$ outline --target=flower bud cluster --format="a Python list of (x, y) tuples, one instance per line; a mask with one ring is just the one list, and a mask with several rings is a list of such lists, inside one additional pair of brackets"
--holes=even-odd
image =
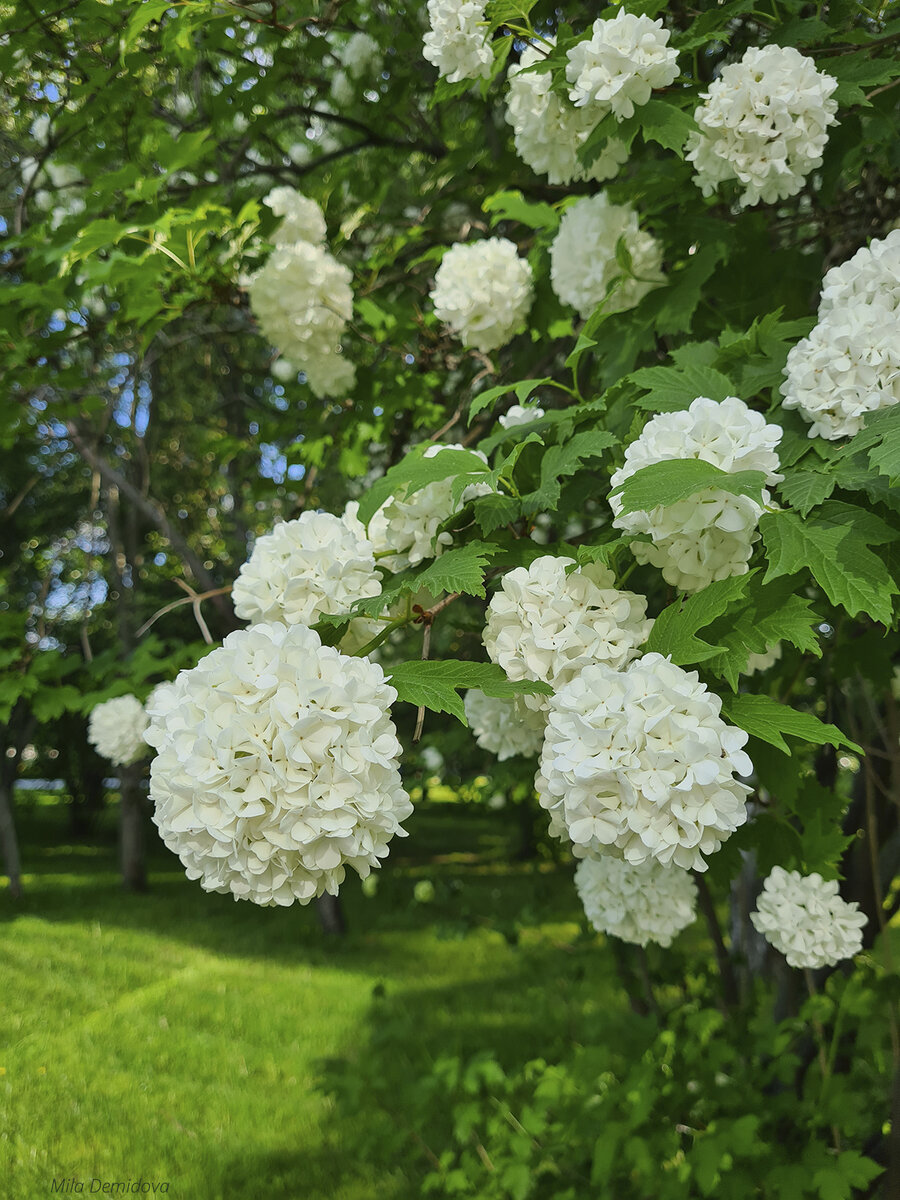
[(89, 716), (87, 736), (90, 744), (96, 749), (97, 753), (117, 766), (127, 766), (138, 760), (146, 751), (144, 736), (148, 721), (144, 706), (134, 695), (123, 695), (104, 702), (94, 707)]
[(567, 54), (566, 78), (571, 85), (569, 96), (576, 106), (601, 105), (621, 120), (632, 117), (635, 107), (647, 104), (653, 89), (667, 87), (678, 77), (677, 51), (668, 46), (670, 34), (661, 21), (620, 10), (610, 20), (594, 20), (591, 37), (576, 44)]
[(493, 754), (502, 762), (515, 755), (534, 756), (540, 751), (544, 735), (545, 715), (527, 706), (521, 697), (511, 699), (485, 696), (480, 690), (471, 690), (466, 693), (464, 705), (467, 720), (479, 746)]
[(428, 0), (427, 9), (431, 29), (424, 36), (424, 57), (436, 67), (440, 75), (452, 83), (467, 79), (488, 78), (494, 55), (486, 40), (485, 5), (474, 0)]

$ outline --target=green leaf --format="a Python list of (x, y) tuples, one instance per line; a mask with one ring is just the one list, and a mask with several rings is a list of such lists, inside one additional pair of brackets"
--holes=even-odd
[(534, 229), (555, 230), (559, 224), (559, 215), (551, 205), (546, 203), (533, 203), (525, 200), (520, 191), (501, 191), (486, 199), (482, 206), (484, 212), (492, 214), (492, 227), (502, 220), (513, 220)]
[(639, 110), (642, 135), (645, 141), (651, 140), (683, 157), (685, 143), (688, 137), (697, 127), (693, 117), (686, 111), (662, 100), (652, 99)]
[(520, 514), (520, 506), (518, 500), (496, 493), (491, 494), (477, 499), (473, 502), (473, 510), (474, 518), (481, 532), (485, 536), (502, 526), (506, 525), (516, 520)]
[(643, 467), (611, 491), (610, 496), (621, 496), (623, 512), (650, 511), (658, 506), (669, 506), (707, 489), (716, 489), (735, 495), (747, 495), (759, 502), (766, 477), (762, 471), (727, 472), (701, 459), (679, 459), (660, 462)]
[(811, 509), (819, 505), (828, 499), (837, 484), (836, 475), (826, 472), (803, 469), (796, 469), (785, 473), (785, 477), (778, 488), (780, 496), (805, 517)]
[(82, 701), (82, 692), (77, 688), (68, 684), (42, 688), (35, 695), (32, 702), (32, 708), (35, 718), (41, 723), (54, 720), (67, 711), (79, 711)]
[(861, 748), (849, 739), (834, 725), (824, 723), (812, 714), (800, 712), (767, 696), (744, 693), (734, 696), (725, 696), (722, 701), (723, 712), (732, 723), (743, 729), (752, 736), (759, 738), (790, 755), (791, 751), (783, 735), (795, 736), (817, 745), (829, 744), (837, 748), (845, 747), (862, 754)]
[(484, 571), (488, 563), (500, 550), (498, 546), (478, 541), (473, 541), (465, 545), (448, 550), (431, 562), (429, 566), (415, 577), (416, 589), (426, 589), (433, 597), (445, 592), (459, 592), (485, 598)]
[(833, 604), (843, 607), (852, 617), (862, 612), (885, 625), (890, 625), (893, 611), (892, 597), (899, 592), (883, 561), (868, 548), (867, 542), (877, 544), (883, 539), (885, 530), (891, 536), (895, 536), (887, 525), (873, 514), (850, 505), (829, 502), (805, 520), (788, 511), (763, 514), (759, 523), (769, 561), (764, 583), (808, 568)]
[(556, 508), (561, 492), (560, 478), (575, 474), (587, 459), (601, 455), (619, 440), (607, 430), (594, 429), (577, 433), (561, 444), (549, 447), (541, 461), (540, 485), (537, 489), (522, 498), (523, 510), (527, 513)]
[(492, 663), (465, 662), (456, 660), (428, 661), (415, 660), (402, 663), (390, 669), (390, 682), (397, 691), (400, 700), (438, 712), (449, 712), (467, 726), (462, 697), (458, 694), (461, 689), (478, 689), (489, 696), (509, 698), (519, 694), (552, 695), (552, 688), (546, 683), (527, 681), (511, 682), (500, 667)]
[(657, 617), (645, 647), (645, 651), (669, 655), (674, 663), (681, 666), (698, 663), (721, 653), (722, 647), (710, 644), (696, 637), (697, 632), (723, 614), (731, 603), (745, 594), (752, 574), (748, 574), (714, 582), (687, 598), (675, 601)]
[(427, 443), (417, 446), (375, 483), (361, 499), (358, 514), (360, 520), (366, 525), (379, 507), (393, 494), (403, 494), (407, 498), (430, 483), (437, 482), (463, 474), (482, 476), (489, 474), (487, 466), (481, 457), (472, 451), (447, 448), (430, 457), (424, 457), (431, 444)]
[(565, 361), (565, 367), (574, 369), (577, 366), (580, 359), (585, 352), (597, 345), (597, 341), (580, 332), (574, 349), (570, 352)]
[(698, 396), (718, 401), (735, 394), (733, 386), (727, 377), (710, 366), (686, 363), (682, 366), (658, 366), (641, 368), (626, 378), (649, 393), (635, 401), (636, 407), (657, 412), (665, 412), (686, 409)]

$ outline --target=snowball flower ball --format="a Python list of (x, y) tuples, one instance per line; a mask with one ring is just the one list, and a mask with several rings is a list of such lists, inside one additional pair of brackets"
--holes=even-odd
[(289, 624), (313, 625), (322, 613), (344, 613), (356, 599), (380, 595), (381, 581), (375, 569), (373, 548), (359, 522), (322, 512), (304, 512), (298, 519), (280, 523), (271, 533), (258, 538), (250, 558), (241, 567), (231, 593), (237, 616), (252, 623), (277, 621)]
[(652, 941), (667, 948), (677, 934), (694, 921), (697, 889), (690, 873), (678, 867), (664, 867), (652, 859), (633, 865), (608, 854), (595, 859), (582, 859), (575, 872), (575, 885), (587, 918), (597, 931), (643, 946)]
[(353, 366), (340, 357), (340, 339), (352, 314), (351, 272), (335, 260), (325, 247), (301, 241), (277, 246), (249, 286), (250, 306), (264, 336), (306, 375), (312, 390), (319, 397), (339, 394), (352, 384)]
[(818, 314), (820, 319), (826, 316), (836, 307), (845, 307), (859, 301), (874, 302), (895, 313), (900, 307), (900, 229), (894, 229), (885, 238), (872, 240), (869, 246), (861, 248), (848, 260), (830, 269), (824, 276)]
[(693, 113), (700, 130), (689, 136), (687, 158), (696, 167), (695, 181), (706, 196), (711, 195), (722, 181), (735, 179), (744, 186), (738, 203), (743, 207), (774, 202), (799, 193), (807, 174), (821, 165), (829, 127), (836, 123), (837, 102), (831, 96), (838, 84), (833, 77), (817, 71), (813, 60), (801, 54), (795, 47), (770, 46), (749, 48), (738, 63), (727, 64), (702, 96), (704, 103)]
[(568, 96), (579, 107), (593, 103), (604, 106), (605, 112), (612, 111), (620, 121), (632, 117), (635, 107), (648, 103), (652, 89), (666, 87), (678, 77), (677, 51), (668, 46), (669, 32), (660, 20), (652, 20), (644, 15), (637, 16), (620, 9), (611, 20), (594, 20), (591, 37), (576, 44), (567, 54), (566, 78), (572, 85)]
[(743, 748), (749, 735), (721, 720), (721, 701), (700, 682), (697, 672), (687, 672), (659, 654), (650, 652), (620, 671), (601, 663), (587, 666), (550, 698), (548, 720), (540, 766), (535, 783), (541, 805), (551, 812), (551, 833), (566, 831), (576, 857), (596, 857), (613, 851), (630, 864), (653, 859), (664, 865), (705, 871), (704, 856), (715, 852), (723, 841), (746, 820), (746, 796), (751, 789), (734, 779), (735, 773), (748, 776), (753, 767)]
[(326, 225), (324, 215), (317, 202), (286, 186), (280, 186), (269, 192), (264, 201), (274, 214), (283, 218), (276, 230), (273, 239), (277, 246), (302, 241), (317, 244), (324, 242), (326, 235)]
[(341, 63), (352, 78), (359, 79), (366, 75), (374, 75), (382, 69), (383, 57), (378, 42), (366, 32), (358, 31), (352, 35), (338, 53)]
[[(628, 149), (620, 139), (610, 138), (589, 167), (578, 161), (578, 151), (594, 128), (609, 110), (605, 104), (588, 103), (580, 108), (569, 107), (551, 88), (553, 75), (526, 70), (546, 57), (543, 50), (530, 45), (522, 54), (518, 63), (509, 67), (508, 98), (505, 118), (513, 130), (516, 153), (536, 174), (546, 175), (550, 184), (566, 184), (575, 180), (604, 180), (614, 177), (628, 156)], [(549, 38), (540, 47), (555, 44), (555, 39)]]
[(529, 406), (513, 405), (506, 414), (499, 417), (499, 423), (504, 430), (528, 424), (539, 419), (545, 415), (545, 410), (535, 405)]
[(533, 756), (539, 752), (543, 741), (545, 721), (544, 715), (526, 706), (519, 697), (509, 698), (490, 697), (478, 690), (471, 690), (466, 693), (464, 705), (467, 720), (480, 747), (496, 755), (501, 762), (516, 755)]
[(533, 297), (532, 270), (527, 260), (520, 258), (515, 245), (507, 239), (497, 237), (469, 243), (457, 243), (447, 251), (437, 271), (431, 296), (436, 316), (461, 338), (463, 344), (487, 352), (501, 347), (524, 328)]
[[(457, 505), (453, 501), (453, 482), (457, 476), (452, 475), (428, 484), (408, 496), (406, 491), (388, 497), (369, 521), (368, 535), (379, 558), (379, 564), (394, 572), (416, 565), (426, 559), (439, 556), (452, 542), (452, 534), (438, 531), (440, 526), (471, 498), (487, 494), (491, 489), (487, 484), (472, 484), (464, 490)], [(426, 449), (424, 457), (431, 458), (446, 450), (465, 450), (461, 444), (435, 444)], [(471, 451), (483, 460), (487, 468), (487, 459), (480, 451)]]
[[(750, 497), (711, 488), (696, 493), (672, 505), (623, 514), (620, 496), (610, 496), (615, 526), (628, 533), (650, 534), (651, 542), (633, 542), (630, 549), (639, 563), (650, 563), (660, 569), (666, 581), (685, 591), (697, 591), (712, 581), (746, 573), (753, 544), (758, 538), (756, 527), (763, 507)], [(728, 472), (751, 470), (764, 472), (768, 486), (779, 482), (777, 446), (784, 432), (734, 396), (717, 403), (702, 397), (695, 399), (687, 410), (660, 414), (649, 420), (638, 439), (626, 449), (625, 462), (610, 478), (614, 488), (647, 465), (677, 459), (700, 459)], [(764, 490), (761, 499), (768, 504), (770, 494)]]
[(829, 310), (808, 336), (796, 344), (788, 354), (782, 391), (784, 408), (798, 410), (803, 418), (810, 423), (809, 436), (833, 440), (854, 435), (862, 429), (867, 414), (893, 405), (900, 401), (900, 309), (889, 309), (877, 301), (868, 302), (860, 298), (853, 298)]
[[(584, 319), (603, 301), (606, 313), (630, 309), (663, 280), (661, 269), (662, 249), (654, 237), (639, 228), (637, 215), (630, 205), (611, 204), (604, 193), (579, 200), (565, 211), (551, 247), (551, 282), (554, 292), (562, 302), (574, 306)], [(621, 239), (631, 259), (631, 272), (624, 271), (616, 256), (616, 248)]]
[(771, 646), (763, 653), (749, 653), (747, 665), (740, 674), (748, 677), (769, 670), (782, 656), (784, 650), (780, 641)]
[(825, 881), (818, 872), (808, 876), (776, 866), (765, 881), (757, 905), (757, 911), (749, 915), (753, 925), (777, 951), (783, 954), (791, 968), (816, 969), (853, 957), (862, 948), (862, 929), (866, 922), (857, 902), (848, 903), (841, 898), (837, 881)]
[(144, 707), (135, 695), (123, 695), (98, 704), (90, 713), (87, 734), (89, 742), (99, 754), (117, 766), (131, 765), (146, 752), (144, 734), (148, 721)]
[(378, 665), (322, 645), (316, 633), (301, 625), (261, 624), (231, 634), (193, 669), (181, 672), (165, 696), (164, 712), (155, 712), (146, 738), (158, 751), (151, 767), (150, 794), (162, 839), (206, 891), (228, 892), (262, 905), (305, 903), (326, 891), (335, 895), (349, 866), (364, 879), (387, 853), (391, 837), (405, 833), (400, 824), (413, 811), (397, 770), (401, 749), (388, 709), (397, 696)]
[[(500, 665), (511, 680), (542, 680), (557, 688), (572, 679), (584, 666), (601, 660), (618, 670), (631, 661), (651, 631), (652, 621), (646, 618), (646, 598), (615, 588), (613, 573), (600, 564), (590, 564), (566, 573), (566, 568), (574, 565), (573, 559), (549, 555), (536, 558), (528, 568), (520, 567), (508, 573), (489, 603), (483, 641), (491, 660)], [(546, 707), (546, 697), (530, 696), (521, 698), (529, 708)]]
[(452, 83), (465, 79), (488, 78), (493, 60), (492, 48), (486, 41), (485, 4), (466, 0), (428, 0), (427, 7), (430, 29), (424, 36), (423, 57), (437, 67), (440, 75)]

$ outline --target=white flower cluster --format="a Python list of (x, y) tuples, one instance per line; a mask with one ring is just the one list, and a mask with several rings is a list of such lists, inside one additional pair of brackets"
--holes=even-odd
[(836, 307), (845, 307), (857, 301), (879, 304), (893, 312), (900, 309), (900, 228), (892, 230), (885, 238), (873, 240), (869, 245), (858, 250), (851, 258), (829, 270), (823, 280), (818, 315), (821, 320)]
[(500, 416), (498, 420), (502, 428), (508, 429), (531, 423), (539, 419), (545, 415), (545, 410), (536, 405), (526, 406), (512, 405), (506, 414)]
[(336, 55), (341, 66), (332, 74), (330, 90), (332, 98), (340, 107), (348, 107), (357, 99), (357, 85), (367, 77), (373, 82), (383, 68), (383, 57), (378, 42), (367, 33), (359, 31), (350, 36), (346, 43), (336, 48)]
[[(651, 535), (652, 542), (632, 542), (631, 549), (638, 562), (649, 563), (661, 569), (664, 580), (685, 591), (697, 591), (712, 581), (746, 573), (754, 542), (759, 538), (756, 527), (763, 508), (752, 498), (710, 488), (671, 505), (623, 514), (620, 496), (610, 496), (615, 526), (628, 533)], [(699, 396), (687, 410), (657, 415), (648, 422), (638, 439), (627, 448), (624, 465), (610, 479), (614, 488), (647, 465), (669, 460), (700, 459), (728, 472), (752, 470), (764, 472), (769, 487), (780, 481), (777, 447), (783, 432), (780, 426), (767, 424), (764, 417), (733, 396), (718, 403)], [(769, 492), (762, 491), (763, 502), (768, 504)]]
[(304, 241), (289, 244), (278, 245), (251, 283), (249, 290), (251, 308), (265, 337), (305, 373), (313, 392), (320, 397), (339, 394), (352, 387), (355, 377), (355, 366), (340, 355), (340, 339), (352, 314), (351, 270), (337, 262), (324, 246)]
[(808, 337), (801, 340), (789, 351), (782, 388), (784, 408), (796, 408), (810, 424), (809, 435), (832, 440), (852, 436), (861, 430), (867, 414), (900, 402), (900, 230), (895, 230), (884, 239), (879, 239), (824, 275), (818, 322)]
[[(646, 618), (646, 598), (615, 588), (613, 573), (600, 564), (590, 564), (566, 573), (566, 568), (574, 565), (574, 559), (541, 555), (528, 568), (520, 567), (505, 575), (501, 585), (490, 601), (483, 638), (490, 659), (501, 666), (511, 680), (542, 680), (557, 688), (573, 679), (586, 665), (601, 662), (617, 670), (632, 660), (651, 631), (652, 621)], [(530, 708), (546, 708), (546, 697), (528, 696), (521, 699)]]
[(620, 9), (612, 19), (594, 21), (591, 37), (578, 43), (567, 54), (566, 78), (572, 86), (569, 92), (570, 99), (579, 107), (591, 104), (603, 105), (605, 113), (611, 111), (620, 120), (632, 117), (635, 107), (648, 103), (652, 89), (667, 87), (678, 77), (677, 51), (668, 47), (669, 33), (660, 20), (652, 20), (644, 15), (635, 15)]
[(511, 699), (490, 697), (478, 690), (471, 690), (466, 693), (464, 704), (466, 717), (479, 746), (493, 754), (502, 762), (515, 755), (534, 756), (540, 751), (544, 735), (545, 717), (527, 706), (519, 696)]
[(374, 552), (362, 526), (350, 511), (342, 518), (325, 512), (303, 512), (299, 518), (281, 523), (270, 533), (259, 538), (248, 561), (242, 565), (231, 592), (236, 615), (250, 623), (277, 622), (312, 625), (322, 613), (343, 613), (356, 599), (380, 595), (382, 583), (375, 569)]
[(88, 741), (100, 755), (118, 766), (131, 765), (146, 752), (144, 735), (148, 722), (144, 707), (135, 695), (123, 695), (98, 704), (90, 713), (88, 724)]
[(667, 948), (677, 934), (694, 921), (697, 889), (690, 873), (678, 867), (664, 867), (652, 859), (639, 864), (626, 863), (608, 854), (596, 859), (583, 859), (575, 871), (575, 885), (587, 918), (596, 930), (628, 942), (644, 946), (651, 941)]
[[(437, 530), (455, 511), (452, 495), (454, 476), (430, 483), (409, 495), (404, 492), (389, 496), (372, 517), (368, 526), (368, 536), (381, 565), (395, 573), (409, 566), (414, 566), (426, 559), (439, 556), (452, 542), (452, 534)], [(464, 490), (460, 499), (460, 507), (474, 497), (484, 495), (491, 490), (487, 484), (472, 484)], [(425, 458), (432, 458), (444, 450), (464, 450), (463, 445), (435, 443), (425, 451)], [(482, 459), (487, 467), (487, 459), (480, 451), (471, 451)]]
[[(631, 308), (664, 279), (661, 270), (662, 248), (653, 236), (640, 229), (636, 212), (630, 205), (611, 204), (604, 192), (579, 200), (565, 211), (551, 247), (551, 282), (554, 292), (563, 303), (571, 304), (584, 319), (603, 301), (607, 312), (620, 312)], [(617, 258), (616, 251), (620, 240), (631, 259), (631, 271), (626, 273)]]
[(767, 671), (782, 657), (783, 651), (782, 643), (778, 642), (768, 648), (764, 653), (751, 653), (748, 657), (748, 662), (741, 674), (749, 677)]
[(486, 40), (485, 5), (474, 0), (428, 0), (427, 6), (430, 28), (424, 37), (423, 57), (437, 67), (440, 75), (452, 83), (465, 79), (488, 78), (493, 60), (492, 50)]
[(706, 870), (703, 855), (711, 853), (746, 820), (745, 798), (751, 789), (733, 778), (735, 774), (749, 775), (753, 766), (742, 749), (749, 735), (721, 720), (721, 701), (700, 682), (696, 672), (687, 672), (659, 654), (650, 652), (620, 671), (601, 663), (587, 666), (550, 699), (547, 727), (536, 787), (541, 805), (551, 812), (551, 832), (569, 835), (576, 857), (594, 857), (612, 852), (632, 864), (654, 859), (663, 865)]
[(151, 768), (150, 793), (163, 842), (182, 860), (189, 878), (199, 880), (206, 891), (229, 892), (262, 905), (304, 903), (325, 891), (335, 894), (349, 865), (364, 879), (386, 854), (391, 837), (405, 834), (399, 823), (413, 811), (398, 771), (399, 742), (388, 711), (396, 696), (378, 665), (322, 646), (316, 633), (301, 625), (260, 624), (231, 634), (193, 669), (182, 672), (153, 708), (147, 739), (158, 751)]
[(435, 286), (430, 294), (436, 316), (461, 338), (464, 344), (487, 353), (504, 345), (523, 328), (533, 299), (533, 281), (531, 268), (527, 260), (519, 257), (515, 244), (506, 239), (496, 237), (469, 243), (457, 243), (446, 252), (435, 276)]
[(287, 186), (281, 186), (270, 191), (263, 201), (276, 215), (283, 218), (276, 229), (273, 239), (276, 245), (284, 245), (302, 241), (317, 245), (325, 242), (326, 232), (326, 222), (321, 208), (316, 201)]
[(814, 969), (834, 964), (858, 953), (862, 946), (862, 929), (867, 920), (856, 902), (848, 903), (841, 898), (837, 881), (825, 881), (818, 872), (808, 876), (776, 866), (765, 881), (755, 912), (749, 915), (753, 925), (777, 951), (783, 954), (791, 968)]
[[(519, 63), (510, 67), (506, 119), (513, 129), (516, 153), (537, 174), (546, 175), (550, 184), (567, 184), (575, 180), (604, 180), (614, 177), (628, 156), (627, 146), (619, 139), (609, 138), (598, 156), (588, 168), (578, 161), (577, 153), (593, 129), (608, 112), (608, 106), (589, 103), (580, 108), (569, 107), (551, 88), (553, 75), (526, 70), (545, 57), (541, 49), (529, 47), (522, 53)], [(551, 47), (556, 39), (547, 39)]]
[(704, 101), (693, 113), (700, 130), (689, 136), (687, 158), (696, 167), (695, 181), (706, 195), (711, 195), (722, 181), (736, 179), (744, 186), (739, 201), (741, 206), (769, 203), (797, 194), (810, 172), (821, 165), (829, 127), (836, 123), (837, 102), (830, 98), (838, 83), (833, 77), (817, 71), (813, 60), (801, 54), (795, 47), (770, 46), (749, 48), (738, 63), (727, 64), (702, 97)]

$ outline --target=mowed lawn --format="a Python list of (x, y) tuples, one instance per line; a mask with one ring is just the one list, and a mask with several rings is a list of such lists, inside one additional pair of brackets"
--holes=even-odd
[[(341, 940), (321, 935), (313, 908), (264, 909), (201, 891), (158, 842), (151, 849), (151, 891), (138, 897), (123, 894), (117, 882), (112, 810), (99, 837), (77, 844), (66, 837), (64, 808), (40, 805), (20, 815), (27, 895), (17, 906), (0, 892), (0, 1193), (12, 1200), (50, 1195), (53, 1179), (110, 1180), (169, 1182), (168, 1195), (199, 1200), (248, 1197), (336, 1200), (416, 1197), (427, 1161), (411, 1127), (407, 1154), (397, 1162), (359, 1161), (358, 1112), (344, 1115), (320, 1087), (323, 1059), (359, 1056), (371, 1035), (373, 996), (390, 998), (408, 1029), (409, 1059), (398, 1071), (422, 1071), (439, 1055), (488, 1051), (513, 1063), (565, 1051), (587, 1013), (622, 1000), (608, 949), (579, 935), (580, 910), (569, 868), (543, 860), (517, 862), (515, 819), (449, 804), (416, 813), (380, 875), (377, 896), (366, 898), (355, 878), (342, 889), (350, 933)], [(435, 883), (434, 900), (417, 904), (412, 889), (423, 878)]]

